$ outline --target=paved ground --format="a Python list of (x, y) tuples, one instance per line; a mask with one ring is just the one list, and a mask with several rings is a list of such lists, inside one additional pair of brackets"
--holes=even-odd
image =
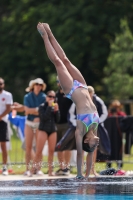
[[(112, 199), (124, 199), (125, 195), (133, 195), (133, 177), (119, 176), (102, 176), (96, 177), (92, 176), (87, 180), (76, 180), (74, 174), (67, 176), (50, 177), (46, 175), (40, 177), (35, 175), (32, 177), (26, 177), (22, 175), (14, 175), (4, 176), (0, 175), (0, 199), (16, 200), (19, 199), (23, 200), (36, 199), (49, 199), (53, 200), (58, 199), (62, 200), (63, 199), (73, 199), (71, 200), (79, 199), (77, 200), (86, 199)], [(131, 196), (126, 199), (133, 199), (133, 196)], [(117, 194), (116, 198), (113, 196)]]
[(67, 178), (68, 179), (69, 178), (73, 178), (77, 176), (72, 174), (71, 174), (68, 176), (49, 176), (46, 174), (42, 176), (40, 176), (34, 175), (33, 177), (29, 177), (22, 175), (10, 175), (6, 176), (0, 175), (0, 181), (4, 181), (15, 180), (29, 180), (44, 179), (60, 179), (64, 178), (62, 179)]
[[(75, 174), (71, 174), (67, 176), (49, 176), (46, 174), (42, 176), (33, 175), (33, 177), (29, 177), (22, 175), (10, 175), (6, 176), (0, 175), (0, 181), (5, 181), (14, 180), (12, 181), (19, 180), (31, 180), (46, 179), (64, 179), (75, 178), (76, 176)], [(100, 177), (107, 178), (105, 177), (112, 178), (118, 178), (116, 177), (121, 178), (119, 177), (129, 178), (133, 177), (133, 176), (100, 176), (100, 175), (96, 178), (102, 178)], [(91, 175), (89, 176), (92, 178), (94, 177), (95, 179), (95, 176)]]

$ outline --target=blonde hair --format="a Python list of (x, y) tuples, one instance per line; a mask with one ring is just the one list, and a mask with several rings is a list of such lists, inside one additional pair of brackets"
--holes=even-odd
[(111, 103), (112, 106), (120, 107), (121, 105), (120, 101), (118, 100), (113, 100)]
[(89, 93), (93, 93), (94, 95), (95, 91), (94, 88), (92, 86), (88, 86), (88, 89)]

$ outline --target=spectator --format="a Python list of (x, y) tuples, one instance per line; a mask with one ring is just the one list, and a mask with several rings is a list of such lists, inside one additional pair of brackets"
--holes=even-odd
[[(117, 120), (117, 117), (123, 117), (127, 116), (126, 113), (121, 109), (123, 109), (123, 105), (121, 104), (119, 100), (113, 100), (109, 106), (108, 112), (108, 116), (111, 117), (116, 117)], [(126, 139), (125, 148), (126, 150), (129, 146), (129, 141), (128, 143), (129, 139), (129, 134), (126, 134), (126, 138), (124, 139)], [(118, 169), (119, 168), (121, 168), (123, 164), (121, 161), (121, 163), (117, 162)], [(111, 168), (111, 163), (109, 162), (107, 162), (107, 168)], [(118, 130), (121, 131), (120, 127), (119, 126), (118, 124), (117, 127), (118, 125)]]
[(24, 109), (24, 105), (17, 102), (14, 102), (12, 106), (11, 107), (12, 111), (15, 110), (16, 112), (17, 115), (17, 112), (21, 112), (19, 113), (26, 111)]
[(95, 91), (93, 87), (92, 86), (88, 86), (88, 90), (90, 95), (92, 99), (95, 104), (98, 111), (99, 117), (99, 121), (100, 119), (99, 123), (103, 123), (106, 119), (108, 115), (108, 113), (107, 108), (103, 100), (95, 94)]
[(7, 125), (8, 121), (8, 113), (10, 112), (12, 103), (13, 103), (12, 94), (4, 90), (4, 81), (1, 77), (0, 80), (0, 142), (2, 153), (2, 157), (3, 167), (2, 174), (4, 175), (8, 175), (7, 165), (7, 161), (8, 155), (6, 145), (6, 141), (9, 141), (9, 137)]
[[(68, 119), (67, 121), (68, 113), (69, 109), (72, 103), (72, 101), (70, 99), (66, 98), (65, 94), (64, 94), (62, 89), (59, 83), (58, 76), (57, 79), (57, 84), (58, 88), (59, 88), (57, 93), (56, 94), (57, 102), (59, 106), (60, 116), (60, 120), (57, 125), (57, 144), (64, 135), (69, 127), (68, 124)], [(71, 151), (67, 150), (65, 151), (61, 151), (57, 152), (57, 153), (59, 164), (60, 169), (56, 171), (56, 175), (68, 175), (70, 174), (70, 170), (69, 168), (71, 156)]]
[(108, 112), (108, 116), (126, 116), (126, 113), (122, 111), (123, 106), (122, 105), (119, 100), (113, 100), (110, 105), (109, 108)]
[[(106, 106), (102, 99), (96, 95), (93, 87), (92, 86), (88, 86), (88, 90), (91, 98), (92, 98), (93, 101), (96, 106), (99, 116), (98, 134), (98, 135), (100, 139), (100, 131), (101, 129), (99, 129), (99, 126), (103, 126), (101, 127), (102, 129), (102, 131), (105, 131), (105, 135), (106, 135), (106, 131), (107, 132), (105, 128), (103, 123), (106, 119), (108, 115), (107, 107)], [(93, 157), (92, 173), (96, 176), (98, 175), (96, 171), (95, 170), (95, 166), (94, 166), (96, 161), (97, 153), (97, 149), (95, 149)], [(99, 145), (100, 147), (100, 143), (104, 141), (102, 141), (100, 140)], [(107, 142), (106, 140), (105, 142)]]
[[(25, 175), (30, 175), (29, 166), (31, 158), (31, 154), (33, 139), (37, 139), (38, 128), (39, 124), (39, 116), (38, 111), (40, 104), (44, 103), (46, 98), (46, 94), (42, 92), (46, 89), (46, 85), (41, 78), (38, 78), (29, 82), (29, 87), (25, 89), (27, 90), (25, 91), (30, 92), (24, 96), (24, 107), (25, 113), (27, 116), (27, 118), (25, 124), (25, 134), (26, 152), (26, 160), (27, 170), (25, 173)], [(36, 173), (43, 173), (40, 171)]]
[[(27, 118), (26, 116), (17, 115), (17, 112), (22, 113), (24, 112), (24, 105), (17, 102), (14, 102), (12, 106), (11, 107), (12, 111), (9, 115), (8, 120), (17, 128), (17, 132), (18, 136), (22, 142), (22, 148), (25, 152), (26, 147), (25, 146), (25, 140), (24, 136), (25, 138), (24, 134), (25, 122)], [(32, 145), (31, 155), (31, 159), (32, 161), (35, 155), (36, 145), (35, 140), (34, 138)], [(26, 173), (25, 171), (24, 175), (27, 175), (28, 167), (26, 164)]]
[(52, 90), (47, 92), (46, 103), (41, 104), (41, 105), (39, 108), (39, 116), (40, 120), (38, 136), (37, 138), (36, 153), (34, 160), (35, 168), (33, 164), (33, 167), (31, 171), (31, 174), (35, 171), (40, 169), (41, 165), (42, 153), (46, 140), (48, 140), (48, 174), (49, 176), (53, 176), (53, 159), (55, 148), (57, 136), (57, 132), (56, 134), (57, 129), (55, 125), (55, 122), (58, 122), (60, 118), (60, 114), (58, 106), (59, 105), (55, 102), (56, 96), (55, 92)]

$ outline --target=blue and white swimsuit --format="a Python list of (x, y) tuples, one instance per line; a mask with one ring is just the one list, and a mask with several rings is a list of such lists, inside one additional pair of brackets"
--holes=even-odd
[(99, 116), (97, 112), (93, 113), (87, 114), (77, 114), (77, 120), (83, 121), (82, 122), (86, 127), (86, 132), (90, 131), (89, 130), (90, 125), (95, 124), (95, 129), (93, 130), (96, 130), (98, 126), (99, 122)]
[[(86, 128), (87, 133), (91, 124), (95, 124), (96, 125), (95, 129), (97, 129), (99, 122), (99, 116), (97, 112), (93, 113), (85, 114), (77, 114), (77, 120), (83, 121), (82, 122), (86, 127)], [(69, 94), (66, 95), (67, 98), (71, 99), (72, 94), (76, 89), (81, 87), (84, 88), (88, 90), (88, 87), (85, 85), (84, 85), (78, 81), (76, 80), (74, 80), (72, 89), (70, 90)]]
[(71, 99), (72, 93), (78, 88), (84, 88), (88, 90), (87, 86), (85, 85), (84, 85), (78, 81), (76, 80), (74, 80), (72, 89), (70, 90), (69, 94), (66, 95), (67, 98)]

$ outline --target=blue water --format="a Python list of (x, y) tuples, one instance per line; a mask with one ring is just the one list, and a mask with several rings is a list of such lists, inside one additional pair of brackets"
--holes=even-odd
[(44, 194), (40, 195), (27, 195), (23, 196), (23, 197), (19, 195), (20, 196), (8, 196), (10, 197), (6, 196), (7, 197), (1, 196), (0, 199), (7, 200), (44, 200), (42, 199), (51, 200), (133, 200), (133, 196), (131, 195), (99, 195), (101, 194), (97, 195), (87, 195), (83, 194), (85, 195), (78, 194), (74, 195), (73, 194), (65, 195), (67, 194), (63, 195), (55, 194), (53, 195), (49, 194), (45, 195), (47, 194)]
[(0, 181), (0, 199), (7, 200), (41, 200), (45, 199), (50, 200), (101, 200), (133, 200), (133, 177), (100, 177), (90, 178), (87, 180), (83, 180), (79, 181), (73, 178), (55, 179), (43, 179), (29, 180), (9, 181)]

